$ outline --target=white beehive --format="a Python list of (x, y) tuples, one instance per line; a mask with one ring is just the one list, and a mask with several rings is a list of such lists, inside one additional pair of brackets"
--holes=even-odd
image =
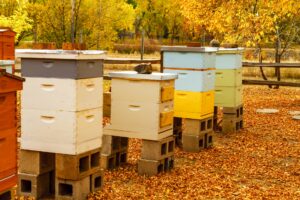
[(112, 78), (112, 91), (111, 114), (111, 125), (105, 128), (104, 134), (118, 136), (154, 140), (158, 140), (166, 137), (172, 135), (173, 121), (173, 111), (174, 85), (174, 81), (177, 77), (175, 74), (153, 73), (149, 75), (139, 74), (135, 72), (117, 72), (109, 74)]

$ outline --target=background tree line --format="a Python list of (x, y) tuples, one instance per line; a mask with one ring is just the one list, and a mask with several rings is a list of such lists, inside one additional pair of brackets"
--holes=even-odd
[(139, 38), (143, 30), (147, 38), (158, 40), (161, 44), (164, 40), (171, 44), (175, 44), (179, 42), (194, 41), (208, 43), (213, 37), (223, 43), (237, 43), (241, 46), (255, 47), (259, 49), (266, 47), (274, 48), (276, 53), (275, 60), (279, 63), (282, 56), (293, 44), (299, 44), (300, 38), (300, 0), (208, 0), (204, 1), (198, 0), (0, 0), (0, 26), (11, 26), (18, 34), (17, 42), (25, 40), (37, 42), (56, 42), (59, 48), (63, 42), (84, 42), (91, 48), (111, 48), (114, 42), (126, 36), (132, 38)]

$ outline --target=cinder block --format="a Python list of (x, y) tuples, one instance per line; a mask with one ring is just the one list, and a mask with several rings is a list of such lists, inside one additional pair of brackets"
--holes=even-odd
[(182, 136), (183, 150), (189, 152), (198, 152), (203, 149), (205, 148), (205, 134), (201, 134), (197, 136), (193, 135), (192, 136), (184, 135)]
[(41, 152), (26, 150), (20, 150), (19, 153), (19, 172), (21, 173), (37, 175), (38, 175), (55, 170), (55, 154), (51, 153)]
[(74, 155), (56, 154), (55, 158), (56, 170), (56, 176), (57, 178), (73, 180), (78, 180), (88, 176), (94, 173), (99, 170), (101, 165), (100, 166), (101, 149), (99, 148), (82, 154), (76, 155)]
[(150, 160), (161, 160), (167, 157), (173, 156), (174, 155), (175, 147), (175, 140), (173, 136), (169, 136), (171, 137), (168, 137), (158, 141), (148, 140), (142, 140), (142, 144), (141, 159)]
[(236, 132), (243, 128), (244, 126), (243, 119), (241, 117), (237, 118), (236, 117), (235, 115), (231, 116), (233, 115), (226, 116), (225, 119), (223, 114), (222, 131), (223, 133)]
[(47, 195), (51, 194), (51, 185), (55, 184), (51, 181), (51, 176), (50, 172), (39, 175), (36, 175), (21, 173), (18, 174), (18, 183), (19, 187), (18, 188), (18, 192), (19, 196), (24, 196), (33, 197), (37, 199), (39, 199), (44, 196)]
[(56, 200), (82, 200), (87, 199), (87, 196), (90, 192), (90, 176), (87, 177), (80, 180), (75, 181), (56, 178), (56, 185), (55, 189), (56, 193)]
[(244, 112), (243, 104), (240, 105), (235, 107), (223, 107), (223, 114), (233, 114), (233, 115), (235, 114), (238, 119), (239, 117), (243, 116)]
[(102, 189), (104, 184), (104, 170), (102, 169), (100, 170), (99, 171), (95, 173), (90, 176), (91, 192), (96, 192)]
[(127, 161), (127, 150), (122, 151), (118, 152), (117, 152), (113, 154), (109, 155), (102, 154), (101, 157), (101, 167), (102, 169), (106, 169), (111, 170), (116, 168), (126, 163)]
[(109, 135), (103, 135), (102, 138), (102, 148), (101, 153), (107, 155), (113, 154), (117, 152), (123, 151), (128, 149), (128, 138), (124, 137), (113, 136)]
[(174, 168), (174, 158), (175, 157), (171, 156), (158, 161), (157, 160), (153, 160), (139, 159), (138, 162), (138, 174), (142, 175), (146, 175), (151, 176), (156, 175), (163, 172), (166, 172)]
[(14, 194), (12, 190), (12, 189), (8, 190), (5, 191), (1, 192), (0, 193), (0, 200), (11, 200), (15, 199)]
[(183, 133), (181, 134), (185, 135), (192, 136), (197, 136), (201, 134), (205, 134), (210, 132), (213, 131), (213, 116), (208, 118), (200, 120), (194, 119), (185, 119), (184, 122), (185, 125), (184, 126)]

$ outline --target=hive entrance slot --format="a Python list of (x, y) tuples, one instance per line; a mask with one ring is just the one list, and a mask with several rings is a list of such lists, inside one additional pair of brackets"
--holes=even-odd
[(59, 186), (59, 195), (66, 196), (72, 196), (73, 194), (73, 186), (69, 184), (60, 183)]

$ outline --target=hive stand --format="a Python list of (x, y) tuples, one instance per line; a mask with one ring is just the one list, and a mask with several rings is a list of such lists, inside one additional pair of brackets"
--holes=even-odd
[(241, 106), (233, 107), (224, 107), (223, 110), (223, 117), (222, 132), (225, 133), (232, 132), (236, 132), (242, 129), (243, 129), (244, 125), (243, 120), (244, 109), (243, 105), (239, 105)]
[(128, 138), (124, 137), (120, 137), (108, 135), (103, 135), (102, 141), (103, 141), (102, 145), (101, 158), (101, 168), (111, 170), (116, 168), (126, 163), (127, 162), (128, 152)]

